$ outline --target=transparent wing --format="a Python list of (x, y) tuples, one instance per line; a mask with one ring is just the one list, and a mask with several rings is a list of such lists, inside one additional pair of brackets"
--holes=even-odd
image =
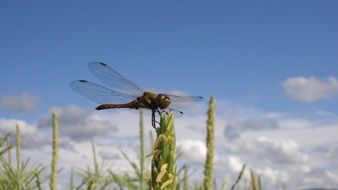
[(171, 108), (167, 108), (163, 110), (167, 113), (173, 113), (174, 115), (174, 117), (178, 118), (182, 117), (184, 113), (182, 111)]
[(97, 103), (99, 104), (108, 103), (127, 103), (133, 100), (135, 100), (136, 96), (131, 96), (131, 95), (115, 91), (99, 85), (88, 81), (82, 80), (75, 80), (77, 81), (73, 81), (70, 83), (70, 87), (72, 88), (77, 92)]
[[(162, 112), (166, 114), (168, 114), (173, 113), (175, 118), (179, 118), (183, 116), (185, 114), (182, 111), (171, 108), (165, 108), (167, 109), (163, 109)], [(144, 109), (144, 113), (147, 115), (150, 115), (151, 113), (151, 111), (149, 110)], [(155, 114), (156, 118), (160, 118), (161, 113), (158, 113), (157, 110)]]
[(124, 93), (132, 95), (139, 96), (143, 94), (144, 90), (134, 83), (130, 81), (121, 75), (116, 71), (115, 70), (104, 63), (98, 62), (92, 62), (88, 64), (88, 66), (89, 70), (102, 82), (107, 85), (115, 89)]
[(172, 102), (194, 102), (203, 100), (203, 97), (199, 96), (181, 96), (169, 94), (166, 94), (170, 99)]

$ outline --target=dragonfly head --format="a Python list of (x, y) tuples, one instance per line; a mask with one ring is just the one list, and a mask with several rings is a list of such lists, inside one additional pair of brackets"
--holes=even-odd
[(159, 108), (164, 109), (168, 107), (169, 107), (170, 103), (171, 103), (170, 99), (167, 95), (163, 94), (159, 94), (156, 98), (156, 104)]

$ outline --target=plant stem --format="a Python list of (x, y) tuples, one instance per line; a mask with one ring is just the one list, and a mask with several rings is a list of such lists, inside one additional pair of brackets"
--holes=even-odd
[(74, 190), (74, 170), (72, 166), (71, 168), (70, 181), (70, 190)]
[(214, 138), (215, 118), (215, 101), (213, 96), (211, 96), (209, 103), (209, 108), (207, 114), (208, 114), (207, 125), (207, 135), (206, 140), (207, 152), (205, 165), (204, 176), (204, 181), (203, 186), (204, 184), (204, 189), (208, 190), (212, 189), (212, 177), (213, 169), (214, 149)]
[(51, 171), (50, 188), (52, 190), (56, 190), (57, 188), (57, 168), (58, 150), (58, 125), (57, 114), (55, 113), (53, 113), (52, 117), (53, 123), (53, 127), (52, 125), (53, 130), (52, 139), (53, 137), (52, 144), (52, 158)]
[(254, 169), (250, 169), (251, 185), (251, 189), (254, 190), (261, 190), (261, 186), (260, 177), (255, 174), (253, 170)]
[(183, 190), (188, 190), (189, 189), (188, 176), (188, 167), (186, 166), (184, 166), (184, 172), (183, 177), (184, 175), (183, 180)]
[(176, 143), (174, 123), (174, 114), (167, 115), (162, 113), (160, 121), (160, 127), (156, 129), (157, 137), (155, 141), (152, 154), (153, 156), (152, 160), (151, 177), (151, 185), (150, 189), (155, 190), (175, 190), (177, 185), (176, 172)]
[(22, 189), (24, 186), (25, 185), (21, 182), (23, 181), (22, 179), (23, 175), (22, 171), (21, 154), (21, 136), (20, 129), (18, 124), (16, 124), (16, 152), (17, 170), (17, 175), (16, 184), (18, 189)]
[(144, 138), (144, 129), (143, 112), (141, 108), (140, 115), (140, 124), (139, 122), (140, 128), (140, 180), (140, 190), (144, 190), (144, 163), (145, 155)]
[(99, 171), (97, 159), (95, 144), (94, 140), (92, 138), (91, 143), (92, 147), (93, 157), (94, 170), (96, 177), (99, 175)]
[(16, 128), (16, 155), (17, 167), (17, 171), (20, 171), (21, 169), (21, 135), (19, 126), (17, 123)]
[(243, 163), (242, 168), (234, 184), (232, 185), (231, 190), (235, 190), (235, 189), (237, 185), (241, 179), (245, 170), (246, 165), (244, 164)]
[(12, 166), (12, 159), (11, 150), (12, 146), (9, 141), (9, 139), (6, 139), (6, 143), (8, 150), (8, 162), (9, 166)]
[(33, 175), (35, 175), (36, 181), (36, 185), (38, 190), (42, 190), (41, 185), (40, 176), (39, 172), (37, 172)]

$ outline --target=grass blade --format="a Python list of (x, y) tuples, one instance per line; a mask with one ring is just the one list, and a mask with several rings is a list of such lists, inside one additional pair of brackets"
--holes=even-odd
[(21, 135), (19, 126), (17, 123), (16, 128), (16, 155), (17, 167), (17, 171), (20, 171), (21, 169)]
[(140, 128), (140, 178), (139, 176), (140, 184), (140, 190), (144, 190), (144, 181), (145, 177), (144, 170), (145, 154), (144, 135), (144, 129), (143, 112), (141, 108), (140, 115), (140, 124), (139, 122)]
[(204, 176), (204, 181), (203, 183), (204, 189), (212, 189), (212, 176), (213, 170), (214, 150), (214, 138), (215, 118), (215, 101), (213, 96), (211, 96), (209, 103), (209, 108), (207, 114), (208, 114), (207, 125), (207, 135), (206, 139), (207, 149), (207, 153), (205, 165)]
[(52, 190), (56, 190), (57, 188), (57, 168), (58, 150), (58, 125), (57, 114), (55, 113), (54, 112), (52, 116), (53, 120), (53, 123), (52, 128), (53, 126), (53, 130), (52, 139), (53, 137), (52, 144), (52, 156), (51, 171), (50, 188)]
[(242, 177), (245, 170), (245, 166), (246, 168), (245, 164), (243, 164), (239, 174), (237, 178), (235, 183), (232, 185), (231, 190), (235, 190), (235, 189), (239, 182)]

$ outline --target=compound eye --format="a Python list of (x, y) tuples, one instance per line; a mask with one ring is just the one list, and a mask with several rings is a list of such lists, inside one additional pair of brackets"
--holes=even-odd
[(169, 98), (163, 95), (161, 97), (162, 102), (163, 101), (167, 101), (168, 99)]
[(159, 95), (157, 99), (157, 100), (160, 104), (163, 100), (163, 95)]

